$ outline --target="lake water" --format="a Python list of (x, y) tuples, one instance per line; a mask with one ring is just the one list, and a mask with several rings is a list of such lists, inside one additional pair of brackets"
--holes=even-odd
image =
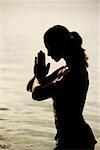
[[(88, 69), (90, 81), (90, 85), (84, 110), (84, 116), (86, 120), (90, 125), (98, 142), (96, 146), (95, 150), (100, 150), (100, 98), (99, 89), (100, 85), (99, 72), (100, 68), (99, 63), (99, 50), (97, 21), (98, 19), (97, 11), (98, 5), (95, 0), (92, 4), (92, 1), (84, 3), (79, 0), (76, 4), (72, 1), (67, 3), (56, 3), (51, 4), (36, 2), (34, 3), (22, 0), (21, 2), (14, 0), (16, 2), (4, 0), (6, 1), (0, 1), (0, 21), (1, 25), (0, 30), (0, 150), (6, 149), (7, 150), (52, 150), (55, 145), (54, 137), (56, 132), (54, 122), (53, 110), (52, 105), (52, 99), (47, 99), (49, 100), (38, 102), (31, 99), (31, 94), (26, 91), (26, 87), (27, 83), (32, 76), (32, 69), (34, 58), (34, 54), (37, 52), (32, 49), (38, 49), (42, 48), (43, 43), (41, 42), (42, 36), (45, 30), (51, 25), (61, 23), (65, 25), (67, 24), (71, 28), (79, 31), (84, 39), (84, 44), (86, 49), (90, 49), (87, 51), (89, 58), (89, 63), (90, 65)], [(51, 71), (63, 63), (61, 61), (58, 65), (52, 61)]]
[[(1, 49), (0, 54), (1, 52), (0, 59), (0, 147), (1, 149), (18, 150), (45, 150), (52, 150), (55, 144), (54, 137), (56, 132), (54, 124), (54, 120), (52, 104), (52, 100), (50, 99), (41, 102), (33, 101), (31, 97), (31, 94), (26, 91), (26, 85), (28, 81), (32, 76), (32, 72), (33, 58), (31, 51), (28, 51), (24, 49), (18, 49), (19, 47), (15, 45), (15, 47), (13, 46), (9, 47), (3, 46)], [(97, 139), (98, 143), (95, 150), (99, 150), (100, 148), (100, 118), (99, 101), (98, 76), (99, 75), (94, 73), (90, 75), (91, 84), (88, 92), (87, 99), (87, 100), (84, 111), (84, 115), (87, 121), (91, 126)], [(10, 37), (5, 37), (8, 42), (14, 42), (14, 36), (13, 39)], [(15, 38), (15, 42), (19, 39)], [(91, 74), (91, 69), (90, 72)]]

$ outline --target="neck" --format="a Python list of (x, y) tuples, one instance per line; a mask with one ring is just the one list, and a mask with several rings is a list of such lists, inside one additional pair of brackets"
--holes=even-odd
[(80, 61), (79, 63), (76, 59), (76, 61), (71, 59), (70, 57), (68, 58), (69, 57), (65, 58), (62, 58), (65, 60), (66, 64), (66, 65), (69, 69), (70, 70), (81, 70), (85, 68), (85, 66), (81, 66), (80, 63)]

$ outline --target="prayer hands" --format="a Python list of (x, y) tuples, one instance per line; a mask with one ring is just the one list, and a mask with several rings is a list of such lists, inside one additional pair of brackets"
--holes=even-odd
[(34, 72), (35, 75), (38, 80), (41, 81), (48, 73), (50, 67), (50, 63), (49, 62), (46, 66), (45, 61), (45, 55), (41, 50), (38, 54), (37, 58), (36, 56), (35, 59)]

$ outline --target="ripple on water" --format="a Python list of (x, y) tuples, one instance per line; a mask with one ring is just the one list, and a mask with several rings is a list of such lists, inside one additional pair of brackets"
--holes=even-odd
[(1, 112), (2, 111), (6, 111), (10, 109), (5, 107), (4, 107), (0, 107)]

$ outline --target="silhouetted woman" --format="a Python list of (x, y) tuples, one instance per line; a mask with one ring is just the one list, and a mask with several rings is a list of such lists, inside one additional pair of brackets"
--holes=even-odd
[(30, 80), (27, 86), (27, 90), (32, 92), (32, 98), (39, 101), (47, 98), (52, 97), (53, 101), (54, 110), (55, 118), (55, 123), (57, 131), (56, 137), (55, 138), (57, 142), (55, 150), (93, 150), (96, 143), (96, 141), (91, 129), (87, 123), (85, 121), (82, 114), (86, 98), (86, 96), (89, 84), (88, 73), (86, 69), (88, 67), (87, 58), (85, 54), (85, 50), (81, 47), (82, 43), (82, 39), (78, 33), (76, 32), (69, 32), (65, 27), (58, 25), (49, 29), (44, 35), (44, 42), (46, 47), (48, 51), (48, 55), (53, 59), (58, 62), (62, 57), (66, 62), (66, 66), (63, 66), (58, 69), (50, 75), (47, 75), (49, 70), (50, 65), (49, 63), (46, 67), (45, 62), (45, 55), (41, 50), (38, 54), (38, 57), (35, 58), (34, 75), (35, 73), (34, 79)]

